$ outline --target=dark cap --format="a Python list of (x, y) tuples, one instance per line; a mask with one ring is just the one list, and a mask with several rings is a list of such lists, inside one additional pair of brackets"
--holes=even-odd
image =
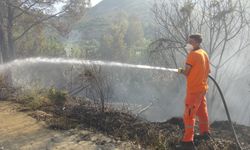
[(193, 39), (198, 43), (202, 43), (202, 38), (201, 34), (193, 34), (188, 37), (192, 39)]

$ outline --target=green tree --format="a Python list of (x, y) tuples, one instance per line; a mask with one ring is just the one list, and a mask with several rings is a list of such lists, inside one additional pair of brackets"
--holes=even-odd
[[(59, 12), (53, 12), (55, 2), (66, 2), (63, 0), (52, 0), (48, 1), (32, 0), (24, 0), (26, 1), (18, 0), (12, 0), (14, 1), (6, 0), (2, 0), (0, 3), (0, 31), (0, 38), (1, 51), (2, 61), (5, 62), (12, 60), (16, 57), (16, 51), (15, 46), (16, 42), (22, 38), (32, 29), (36, 26), (52, 18), (60, 15), (66, 12), (70, 14), (74, 12), (78, 13), (78, 10), (83, 10), (86, 6), (85, 1), (81, 1), (67, 0), (65, 5), (63, 9)], [(20, 28), (20, 24), (26, 28)], [(77, 3), (81, 3), (78, 6)], [(24, 20), (22, 19), (27, 18)]]
[(146, 48), (145, 43), (143, 26), (139, 18), (135, 16), (131, 16), (130, 18), (129, 16), (129, 24), (128, 29), (126, 33), (125, 39), (129, 53), (129, 56), (130, 60), (134, 60), (137, 58), (135, 57), (141, 56), (143, 52)]
[(17, 56), (19, 57), (23, 57), (42, 56), (52, 56), (56, 57), (63, 56), (65, 55), (64, 46), (62, 42), (58, 40), (57, 36), (55, 35), (48, 34), (48, 29), (43, 22), (33, 28), (28, 34), (24, 35), (21, 39), (16, 42), (16, 46), (19, 48), (16, 51)]
[(132, 17), (129, 17), (129, 24), (127, 32), (125, 38), (126, 42), (128, 47), (131, 48), (137, 46), (142, 46), (144, 38), (144, 33), (142, 24), (138, 17), (134, 16), (130, 16)]
[(129, 53), (126, 48), (127, 46), (125, 41), (125, 37), (128, 27), (127, 15), (124, 13), (119, 13), (115, 18), (110, 28), (103, 36), (101, 40), (101, 45), (100, 50), (102, 54), (102, 58), (107, 60), (124, 61), (128, 59)]

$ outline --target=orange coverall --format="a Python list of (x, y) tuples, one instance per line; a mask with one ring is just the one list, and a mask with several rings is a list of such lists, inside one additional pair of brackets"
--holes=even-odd
[(202, 134), (209, 131), (208, 113), (207, 108), (206, 98), (205, 96), (208, 89), (208, 82), (207, 84), (208, 76), (209, 72), (210, 74), (209, 59), (207, 54), (203, 49), (199, 49), (197, 50), (191, 51), (188, 55), (186, 62), (186, 64), (192, 66), (191, 70), (187, 77), (187, 90), (185, 102), (184, 122), (185, 128), (185, 132), (182, 141), (187, 142), (193, 141), (194, 133), (195, 117), (198, 116), (199, 122), (200, 135), (201, 134)]

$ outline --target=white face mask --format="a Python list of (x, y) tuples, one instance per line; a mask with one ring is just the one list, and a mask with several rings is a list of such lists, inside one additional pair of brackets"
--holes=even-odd
[(188, 43), (185, 47), (185, 49), (189, 52), (193, 50), (194, 49), (192, 45)]

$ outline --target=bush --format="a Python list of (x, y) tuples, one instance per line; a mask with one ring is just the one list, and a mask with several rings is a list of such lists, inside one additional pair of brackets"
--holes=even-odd
[(34, 90), (30, 91), (24, 91), (20, 96), (17, 101), (17, 102), (21, 103), (25, 106), (32, 110), (36, 110), (44, 106), (50, 105), (51, 101), (50, 103), (50, 100), (45, 96), (40, 91)]
[(31, 101), (26, 105), (33, 110), (36, 110), (42, 107), (43, 106), (47, 105), (49, 100), (47, 98), (40, 95), (36, 95), (38, 96), (32, 97)]
[(52, 89), (49, 89), (48, 93), (48, 97), (53, 105), (61, 107), (62, 106), (65, 104), (67, 97), (66, 99), (67, 95), (67, 92), (63, 91), (60, 91), (54, 88), (50, 88)]

